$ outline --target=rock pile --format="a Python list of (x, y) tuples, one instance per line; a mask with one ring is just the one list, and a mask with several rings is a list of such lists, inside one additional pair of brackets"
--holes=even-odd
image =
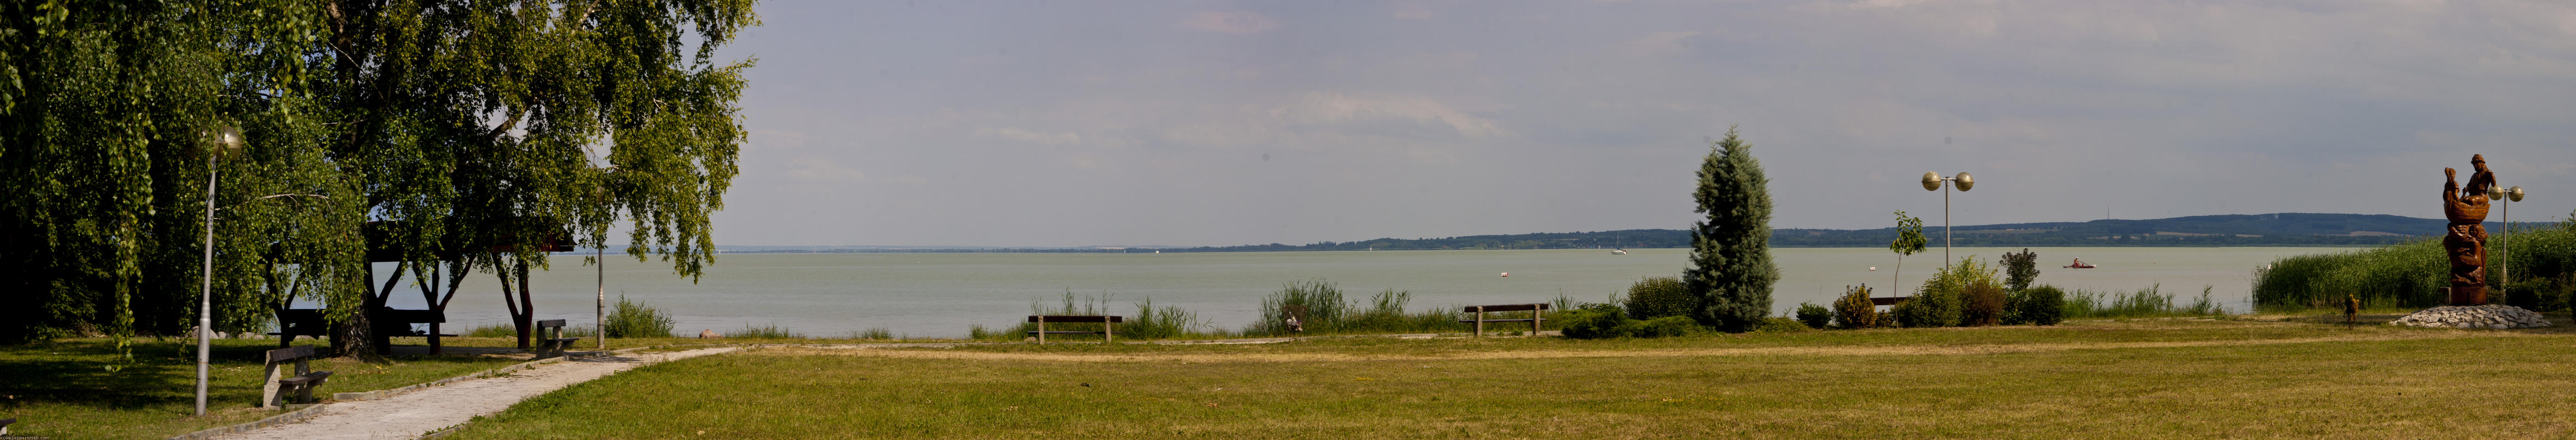
[(2490, 304), (2477, 306), (2447, 306), (2431, 308), (2408, 315), (2387, 323), (2391, 325), (2444, 328), (2472, 328), (2497, 329), (2547, 327), (2552, 325), (2541, 314), (2517, 307), (2499, 304)]

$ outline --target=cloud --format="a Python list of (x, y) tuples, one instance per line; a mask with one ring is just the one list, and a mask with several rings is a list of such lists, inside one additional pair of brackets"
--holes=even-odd
[(863, 180), (866, 176), (863, 172), (843, 167), (828, 159), (816, 157), (808, 157), (790, 160), (791, 168), (787, 173), (790, 177), (800, 180), (823, 182), (855, 182)]
[(1273, 19), (1259, 14), (1244, 12), (1202, 11), (1194, 14), (1180, 23), (1184, 27), (1201, 31), (1236, 34), (1252, 34), (1268, 32), (1280, 28), (1280, 23)]
[(975, 136), (986, 137), (1049, 145), (1071, 145), (1080, 144), (1083, 140), (1080, 134), (1071, 132), (1053, 133), (1035, 131), (1023, 129), (1016, 127), (1004, 127), (999, 129), (987, 128), (977, 130)]
[(1290, 103), (1271, 109), (1270, 116), (1289, 123), (1314, 126), (1349, 126), (1391, 122), (1409, 122), (1417, 125), (1445, 127), (1464, 137), (1509, 137), (1515, 134), (1494, 120), (1470, 115), (1442, 102), (1425, 97), (1410, 95), (1355, 95), (1333, 92), (1311, 92)]

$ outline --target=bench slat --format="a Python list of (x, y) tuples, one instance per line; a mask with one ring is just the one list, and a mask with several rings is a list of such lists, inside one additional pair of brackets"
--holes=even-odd
[(1910, 297), (1871, 297), (1872, 304), (1878, 306), (1891, 306), (1903, 301), (1910, 299)]
[(1025, 322), (1034, 323), (1042, 322), (1054, 323), (1124, 323), (1124, 316), (1072, 315), (1030, 315)]
[(286, 348), (269, 350), (266, 353), (267, 363), (273, 363), (300, 358), (308, 358), (314, 356), (314, 349), (310, 346), (294, 346)]
[(279, 384), (286, 386), (298, 386), (323, 381), (333, 373), (329, 371), (320, 371), (292, 377), (280, 379)]
[(543, 320), (537, 322), (536, 326), (540, 328), (554, 328), (566, 326), (566, 320), (558, 319), (553, 320)]
[(1480, 310), (1486, 312), (1530, 311), (1535, 310), (1550, 310), (1552, 305), (1545, 303), (1532, 303), (1526, 304), (1487, 305), (1475, 306), (1467, 306), (1461, 309), (1464, 312), (1476, 312)]

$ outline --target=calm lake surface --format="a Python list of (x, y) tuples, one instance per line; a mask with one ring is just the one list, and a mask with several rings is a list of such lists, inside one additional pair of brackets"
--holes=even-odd
[[(1605, 249), (1088, 254), (725, 254), (697, 284), (671, 274), (669, 264), (611, 255), (604, 286), (611, 304), (621, 296), (675, 313), (681, 335), (775, 324), (814, 337), (841, 337), (877, 326), (911, 337), (959, 337), (974, 323), (1000, 329), (1029, 314), (1032, 301), (1058, 305), (1066, 291), (1085, 298), (1107, 298), (1114, 314), (1133, 315), (1137, 301), (1186, 308), (1220, 328), (1239, 329), (1255, 319), (1261, 298), (1289, 282), (1320, 278), (1337, 284), (1355, 302), (1388, 288), (1411, 292), (1410, 310), (1461, 305), (1542, 302), (1564, 295), (1578, 301), (1599, 302), (1646, 276), (1675, 276), (1685, 268), (1687, 249), (1634, 249), (1622, 256)], [(2208, 286), (2213, 298), (2231, 310), (2249, 309), (2248, 290), (2254, 269), (2283, 256), (2346, 251), (2338, 248), (2035, 248), (2042, 270), (2038, 282), (2070, 289), (2129, 292), (2157, 285), (2186, 304)], [(1783, 275), (1774, 293), (1774, 310), (1784, 313), (1802, 302), (1828, 303), (1848, 285), (1888, 286), (1897, 267), (1895, 254), (1880, 248), (1773, 248)], [(592, 323), (597, 276), (577, 255), (555, 255), (553, 270), (534, 274), (532, 282), (538, 319), (566, 319), (579, 326)], [(488, 274), (471, 275), (449, 308), (451, 334), (476, 325), (507, 322), (497, 280)], [(1910, 289), (1938, 268), (1943, 251), (1936, 247), (1904, 259), (1902, 285)], [(1992, 263), (2011, 248), (1953, 248), (1952, 254)], [(399, 286), (392, 307), (424, 308), (416, 287)], [(2101, 267), (2092, 269), (2060, 269), (2074, 257)]]

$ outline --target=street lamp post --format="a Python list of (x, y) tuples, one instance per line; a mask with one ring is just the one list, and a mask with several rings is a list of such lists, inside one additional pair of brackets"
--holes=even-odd
[(2525, 191), (2518, 185), (2501, 191), (2491, 189), (2487, 192), (2490, 200), (2502, 201), (2500, 209), (2504, 230), (2499, 242), (2500, 253), (2499, 282), (2497, 287), (2503, 287), (2511, 282), (2509, 275), (2510, 271), (2510, 252), (2509, 241), (2512, 227), (2510, 221), (2509, 212), (2510, 202), (2516, 202), (2524, 198)]
[(238, 127), (226, 126), (211, 133), (213, 148), (208, 148), (207, 163), (209, 174), (204, 221), (203, 264), (201, 272), (201, 295), (200, 316), (197, 327), (199, 343), (195, 389), (195, 415), (204, 416), (206, 412), (210, 353), (211, 317), (212, 227), (214, 210), (217, 170), (215, 160), (219, 154), (229, 155), (243, 146), (243, 137)]
[[(1971, 174), (1964, 172), (1958, 173), (1954, 176), (1946, 177), (1940, 175), (1936, 172), (1928, 172), (1923, 175), (1921, 182), (1923, 187), (1928, 191), (1939, 191), (1946, 187), (1951, 187), (1959, 191), (1970, 191), (1973, 186), (1973, 178)], [(1950, 264), (1951, 230), (1949, 215), (1949, 191), (1943, 191), (1944, 199), (1944, 265), (1945, 269)]]

